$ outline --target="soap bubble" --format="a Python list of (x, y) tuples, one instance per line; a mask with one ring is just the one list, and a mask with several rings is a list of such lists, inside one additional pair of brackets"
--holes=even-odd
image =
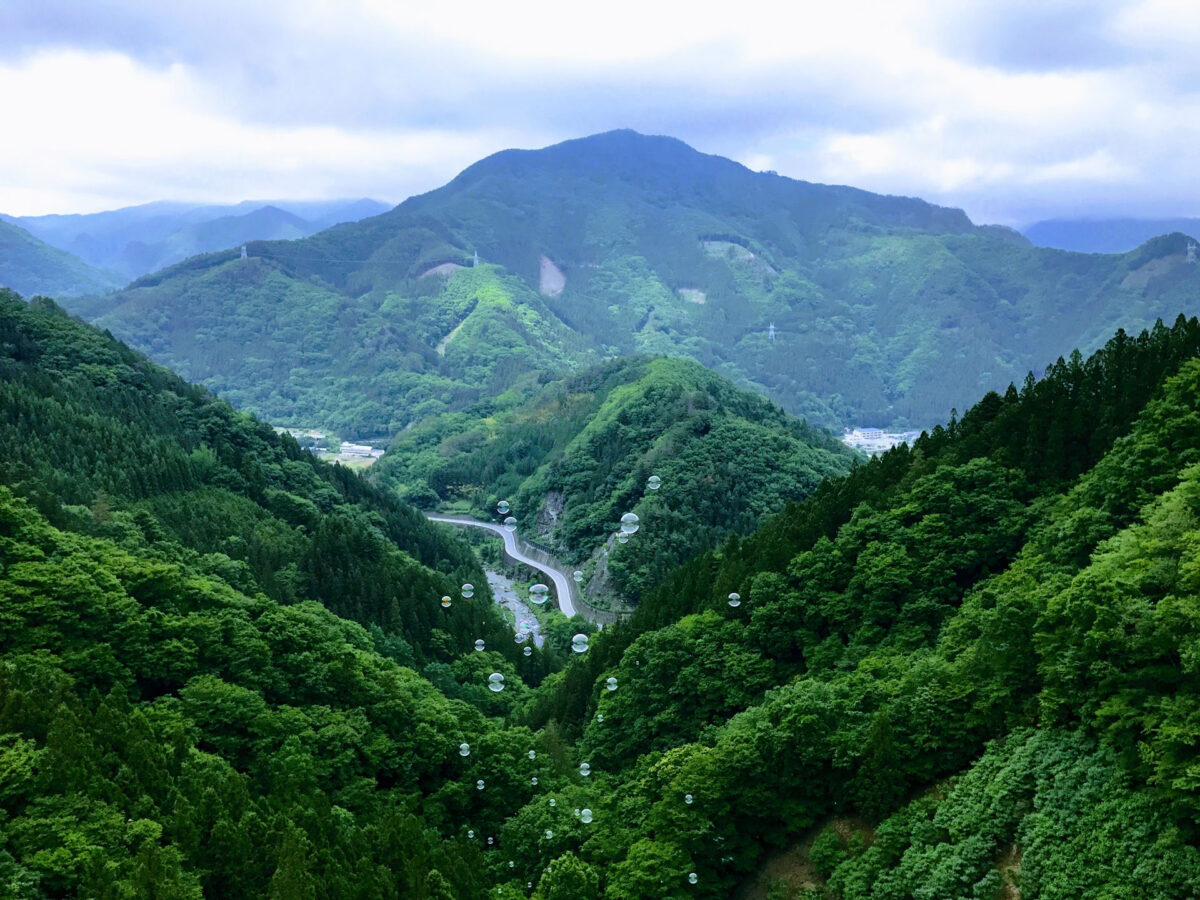
[(459, 750), (460, 756), (465, 757), (470, 756), (470, 745), (464, 742), (459, 745)]
[(574, 815), (577, 819), (580, 815), (580, 809), (575, 807), (574, 811)]
[(549, 800), (549, 804), (552, 808), (556, 806), (556, 799), (554, 798), (550, 798)]
[(487, 841), (488, 845), (493, 845), (494, 841), (494, 837), (488, 836)]
[(698, 881), (698, 876), (696, 872), (691, 872), (688, 876), (688, 882), (695, 885)]
[(532, 749), (528, 751), (527, 755), (530, 760), (536, 759), (537, 755), (535, 750)]
[(629, 539), (629, 535), (623, 532), (617, 534), (616, 539), (620, 544), (624, 544), (628, 543)]
[(628, 512), (621, 517), (620, 524), (621, 531), (627, 535), (631, 535), (637, 532), (640, 526), (639, 522), (639, 518), (636, 513)]
[(519, 644), (524, 642), (525, 638), (524, 632), (518, 631), (514, 633), (514, 641)]
[(523, 651), (523, 654), (528, 657), (532, 655), (532, 649), (530, 646), (526, 646)]
[(550, 590), (546, 584), (538, 583), (531, 586), (529, 590), (530, 598), (531, 602), (537, 605), (545, 604), (549, 598), (549, 594)]
[(440, 601), (441, 606), (444, 608), (449, 608), (452, 604), (452, 599), (448, 596), (443, 596)]
[(474, 586), (469, 583), (464, 583), (461, 588), (461, 594), (464, 599), (470, 599), (474, 593)]
[(509, 516), (504, 519), (503, 524), (504, 529), (509, 532), (515, 532), (517, 525), (517, 521), (513, 516)]
[(509, 503), (505, 500), (500, 500), (497, 505), (497, 511), (502, 515), (508, 515), (510, 508)]
[(500, 673), (492, 673), (489, 677), (489, 681), (488, 688), (494, 692), (500, 692), (504, 690), (504, 676)]
[(538, 778), (535, 776), (531, 778), (531, 785), (533, 786), (537, 786), (538, 782)]
[(690, 805), (694, 803), (693, 795), (689, 794), (685, 794), (684, 800), (686, 804)]
[(593, 815), (591, 809), (585, 808), (580, 811), (579, 818), (585, 824), (593, 822)]
[(473, 839), (475, 834), (473, 830), (468, 830), (467, 835), (469, 839)]
[(483, 651), (485, 648), (485, 643), (483, 639), (477, 639), (474, 643), (474, 647), (476, 651)]
[(581, 633), (573, 636), (571, 649), (577, 653), (583, 653), (587, 651), (589, 646), (589, 640), (587, 635)]
[(482, 791), (485, 787), (485, 782), (481, 779), (476, 781), (476, 789)]
[(579, 772), (581, 776), (587, 777), (590, 773), (591, 769), (588, 763), (585, 762), (580, 764), (579, 768)]
[(573, 573), (573, 578), (576, 583), (582, 583), (583, 579), (583, 574), (581, 570), (575, 570)]
[(728, 605), (735, 608), (741, 605), (741, 598), (740, 594), (736, 592), (733, 592), (728, 595)]
[(606, 686), (608, 691), (612, 692), (617, 690), (618, 686), (618, 680), (614, 677), (609, 677), (606, 681)]
[(548, 829), (544, 833), (547, 840), (553, 839), (553, 830)]
[(515, 867), (515, 863), (512, 859), (508, 861), (508, 866), (510, 869)]
[(656, 475), (651, 475), (647, 481), (647, 487), (651, 490), (657, 490), (661, 487), (662, 481), (660, 477)]
[(601, 723), (604, 721), (604, 717), (602, 713), (597, 713), (596, 718), (597, 723)]

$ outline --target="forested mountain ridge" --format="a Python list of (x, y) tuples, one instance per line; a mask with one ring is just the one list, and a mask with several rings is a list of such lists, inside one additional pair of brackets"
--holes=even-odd
[[(404, 497), (423, 504), (447, 504), (483, 518), (495, 516), (496, 502), (507, 500), (524, 537), (534, 539), (584, 571), (589, 590), (636, 601), (646, 587), (683, 562), (733, 533), (750, 533), (762, 517), (812, 492), (825, 477), (846, 473), (854, 457), (841, 441), (792, 417), (760, 395), (741, 389), (691, 360), (633, 357), (610, 361), (567, 378), (540, 385), (528, 397), (492, 396), (460, 412), (431, 417), (399, 435), (369, 474), (370, 480), (397, 488)], [(625, 545), (613, 540), (614, 523), (627, 511), (641, 516), (642, 530)], [(657, 475), (657, 489), (646, 486)]]
[(1146, 219), (1121, 218), (1111, 219), (1055, 219), (1036, 222), (1022, 229), (1022, 233), (1035, 245), (1087, 253), (1123, 253), (1133, 249), (1156, 236), (1178, 232), (1184, 233), (1194, 238), (1200, 234), (1200, 218), (1177, 217), (1176, 218)]
[[(648, 592), (632, 621), (603, 630), (564, 670), (546, 676), (546, 659), (525, 657), (499, 628), (478, 652), (465, 641), (490, 623), (483, 601), (425, 602), (414, 623), (352, 624), (311, 599), (325, 583), (341, 585), (327, 605), (357, 615), (352, 599), (376, 576), (391, 589), (453, 587), (466, 568), (390, 567), (382, 538), (416, 514), (349, 474), (320, 464), (271, 431), (41, 301), (0, 297), (0, 440), (0, 799), (0, 887), (13, 898), (159, 896), (589, 900), (716, 900), (733, 895), (775, 849), (794, 848), (811, 876), (807, 885), (773, 884), (770, 897), (852, 898), (1133, 896), (1172, 900), (1200, 891), (1196, 723), (1200, 629), (1200, 321), (1185, 318), (1133, 338), (1121, 332), (1087, 361), (1077, 353), (1003, 394), (991, 394), (943, 427), (835, 478), (758, 529), (684, 565)], [(311, 534), (321, 565), (287, 570)], [(675, 379), (679, 362), (650, 360), (630, 385), (658, 366)], [(324, 543), (328, 521), (346, 521), (345, 540)], [(507, 676), (503, 693), (484, 688), (491, 671)], [(431, 532), (434, 557), (458, 546)], [(259, 548), (240, 558), (230, 532)]]
[(104, 292), (119, 286), (121, 282), (115, 274), (93, 267), (80, 258), (44, 243), (22, 228), (0, 220), (0, 287), (24, 293), (36, 293), (66, 296)]
[[(451, 410), (477, 399), (456, 355), (487, 352), (488, 327), (471, 330), (471, 290), (461, 282), (476, 256), (503, 281), (515, 317), (501, 328), (510, 364), (561, 374), (606, 356), (639, 353), (690, 357), (741, 385), (756, 388), (791, 412), (831, 428), (859, 424), (927, 426), (1074, 346), (1090, 352), (1120, 326), (1133, 332), (1180, 311), (1195, 312), (1200, 267), (1187, 264), (1185, 236), (1168, 235), (1122, 255), (1075, 254), (1033, 246), (1012, 230), (974, 226), (962, 212), (910, 199), (791, 180), (697, 152), (679, 141), (622, 130), (531, 151), (503, 151), (470, 167), (442, 188), (410, 199), (389, 212), (297, 241), (252, 244), (253, 263), (220, 253), (156, 275), (87, 310), (89, 316), (158, 359), (275, 422), (323, 424), (349, 436), (393, 433), (428, 414), (427, 398), (452, 393)], [(332, 334), (328, 340), (275, 339), (293, 365), (266, 371), (255, 348), (277, 328), (301, 317)], [(557, 334), (562, 361), (550, 359), (524, 329)], [(215, 314), (217, 292), (237, 299), (236, 315)], [(363, 391), (370, 399), (351, 411), (336, 395)], [(407, 334), (403, 317), (421, 319), (417, 334)], [(493, 377), (500, 360), (484, 368)]]

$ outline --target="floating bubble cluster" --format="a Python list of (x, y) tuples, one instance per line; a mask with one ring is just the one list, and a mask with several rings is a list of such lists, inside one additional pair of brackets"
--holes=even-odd
[(448, 596), (443, 596), (440, 601), (441, 606), (444, 608), (449, 608), (452, 604), (452, 599)]
[(651, 490), (657, 490), (662, 486), (662, 481), (660, 477), (656, 475), (651, 475), (647, 481), (647, 487)]
[(530, 597), (530, 601), (536, 605), (542, 605), (546, 603), (549, 598), (550, 589), (546, 584), (538, 583), (531, 586), (529, 590)]
[(499, 514), (503, 515), (507, 515), (510, 511), (510, 507), (509, 503), (505, 500), (500, 500), (497, 505), (497, 510)]
[(477, 639), (474, 643), (474, 647), (476, 651), (483, 651), (485, 648), (485, 643), (483, 639)]
[(571, 649), (577, 653), (583, 653), (587, 651), (589, 646), (589, 640), (586, 634), (581, 633), (573, 635)]
[(609, 692), (617, 691), (618, 686), (618, 680), (614, 677), (608, 677), (606, 681), (606, 687)]
[(733, 592), (728, 595), (728, 605), (735, 608), (741, 605), (741, 598), (740, 594), (736, 592)]
[(517, 521), (513, 516), (509, 516), (503, 520), (503, 526), (507, 532), (515, 532), (517, 525)]
[(461, 590), (461, 594), (464, 599), (469, 599), (473, 597), (474, 591), (474, 587), (471, 583), (462, 584)]
[(585, 808), (580, 811), (579, 817), (581, 821), (586, 824), (593, 822), (593, 815), (591, 809)]
[(489, 677), (489, 682), (488, 686), (491, 691), (496, 692), (500, 692), (504, 690), (504, 675), (500, 673), (492, 673)]
[(470, 756), (470, 745), (464, 742), (459, 745), (459, 750), (460, 756), (465, 757)]
[(640, 529), (639, 518), (634, 512), (627, 512), (621, 517), (620, 524), (621, 531), (628, 535), (632, 535)]
[(586, 777), (590, 775), (590, 764), (585, 762), (580, 764), (579, 769), (580, 775)]
[(583, 579), (583, 572), (580, 570), (575, 570), (573, 573), (573, 578), (576, 583), (582, 583)]

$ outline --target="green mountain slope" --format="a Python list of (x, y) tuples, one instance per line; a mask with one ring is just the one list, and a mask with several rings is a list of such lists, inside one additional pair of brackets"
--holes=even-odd
[[(245, 359), (275, 323), (279, 292), (262, 292), (260, 272), (268, 271), (295, 292), (319, 288), (346, 306), (330, 338), (359, 347), (357, 373), (386, 383), (415, 372), (431, 385), (471, 383), (452, 358), (432, 353), (458, 323), (438, 318), (445, 307), (458, 308), (460, 267), (478, 258), (507, 275), (527, 324), (572, 335), (567, 356), (641, 353), (688, 356), (819, 424), (926, 425), (1052, 360), (1065, 347), (1095, 350), (1118, 326), (1137, 331), (1164, 316), (1195, 311), (1200, 267), (1187, 264), (1183, 235), (1163, 237), (1125, 255), (1099, 256), (1036, 248), (1012, 230), (973, 226), (963, 213), (914, 200), (755, 173), (731, 161), (702, 154), (673, 139), (612, 132), (533, 151), (504, 151), (473, 165), (441, 189), (410, 199), (388, 213), (296, 241), (251, 245), (257, 267), (233, 268), (229, 255), (199, 259), (121, 292), (95, 312), (106, 328), (214, 388), (239, 391), (236, 401), (274, 421), (300, 418), (353, 434), (374, 435), (421, 418), (420, 404), (433, 390), (389, 387), (384, 410), (349, 418), (329, 398), (331, 374), (340, 386), (344, 356), (292, 341), (291, 356), (304, 362), (265, 378)], [(413, 316), (442, 329), (410, 335), (406, 368), (358, 331), (366, 321), (373, 335), (406, 329)], [(218, 317), (193, 298), (219, 277), (240, 297), (238, 322)], [(513, 353), (553, 371), (535, 340)], [(459, 332), (450, 345), (468, 346), (470, 337)], [(228, 336), (241, 352), (218, 347)]]
[[(668, 571), (733, 532), (749, 533), (763, 516), (811, 493), (824, 477), (846, 473), (854, 457), (841, 443), (793, 418), (768, 401), (687, 360), (631, 358), (615, 361), (539, 388), (527, 399), (490, 398), (461, 412), (432, 417), (400, 435), (371, 472), (371, 480), (398, 487), (402, 495), (421, 502), (465, 505), (477, 516), (493, 518), (497, 501), (507, 500), (526, 540), (533, 540), (584, 570), (593, 597), (611, 592), (631, 600)], [(613, 540), (617, 525), (625, 512), (634, 512), (642, 519), (642, 530), (625, 545)], [(652, 474), (664, 485), (655, 491), (646, 486)]]
[(23, 293), (68, 297), (83, 294), (104, 292), (119, 286), (120, 280), (113, 274), (93, 267), (76, 256), (45, 244), (23, 229), (0, 220), (0, 288), (5, 287)]

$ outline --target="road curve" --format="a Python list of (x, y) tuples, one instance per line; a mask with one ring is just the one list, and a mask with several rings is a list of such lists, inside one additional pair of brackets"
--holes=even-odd
[(426, 512), (425, 517), (431, 521), (466, 527), (479, 527), (499, 534), (504, 542), (506, 554), (511, 558), (546, 574), (552, 580), (559, 607), (564, 614), (569, 617), (575, 615), (577, 611), (571, 598), (570, 583), (567, 575), (525, 555), (518, 546), (516, 532), (510, 532), (499, 525), (467, 518), (444, 516)]

